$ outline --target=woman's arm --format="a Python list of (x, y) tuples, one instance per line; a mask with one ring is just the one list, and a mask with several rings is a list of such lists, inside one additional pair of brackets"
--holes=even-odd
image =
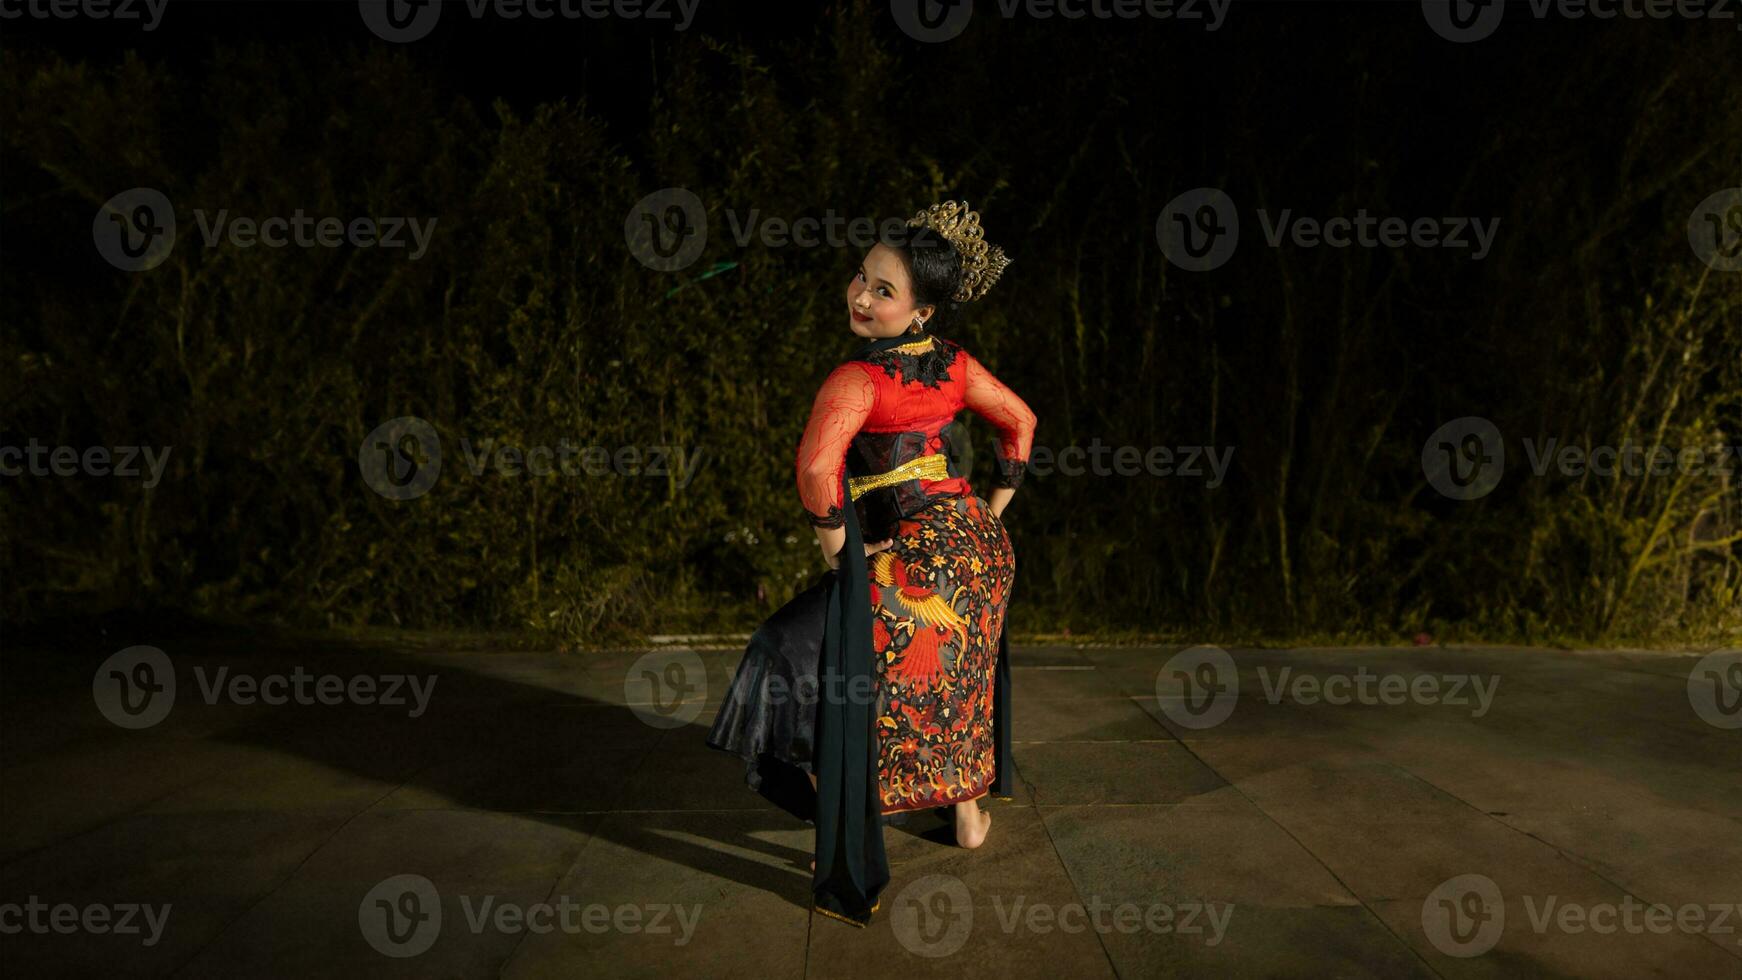
[(1009, 487), (995, 487), (988, 496), (988, 503), (995, 516), (1001, 517), (1004, 510), (1014, 495), (1016, 489)]
[(966, 367), (965, 400), (967, 407), (983, 417), (999, 432), (997, 474), (988, 502), (995, 515), (1001, 516), (1022, 480), (1031, 449), (1037, 418), (1022, 399), (995, 377), (976, 359), (963, 351)]
[[(868, 417), (876, 401), (876, 387), (863, 368), (853, 362), (838, 366), (825, 380), (817, 394), (797, 452), (796, 468), (799, 496), (830, 568), (836, 568), (845, 539), (843, 507), (850, 504), (843, 499), (842, 476), (851, 442)], [(877, 547), (867, 543), (866, 554), (885, 549), (891, 543), (882, 541)]]

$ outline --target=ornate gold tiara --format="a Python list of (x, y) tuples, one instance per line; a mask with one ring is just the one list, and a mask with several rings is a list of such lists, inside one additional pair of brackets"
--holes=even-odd
[(986, 243), (978, 212), (969, 210), (968, 201), (934, 203), (907, 221), (908, 227), (929, 227), (950, 243), (963, 258), (963, 280), (953, 298), (957, 302), (971, 302), (983, 296), (997, 280), (1011, 261), (1000, 247)]

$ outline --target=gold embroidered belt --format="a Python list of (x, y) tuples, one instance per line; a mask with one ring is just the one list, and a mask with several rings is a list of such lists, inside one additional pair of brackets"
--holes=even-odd
[(934, 453), (913, 459), (887, 472), (859, 477), (850, 477), (847, 482), (851, 498), (855, 500), (870, 491), (890, 486), (910, 480), (920, 480), (937, 481), (949, 478), (948, 459), (944, 454)]

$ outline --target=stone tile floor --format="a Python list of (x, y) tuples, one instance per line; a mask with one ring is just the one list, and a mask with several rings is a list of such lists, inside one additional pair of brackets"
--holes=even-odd
[(1695, 653), (1422, 647), (1289, 650), (1017, 647), (1014, 653), (1016, 800), (996, 803), (989, 843), (974, 853), (955, 848), (943, 819), (928, 813), (886, 833), (894, 878), (876, 922), (863, 931), (808, 911), (810, 829), (745, 789), (737, 762), (702, 743), (739, 656), (735, 649), (569, 654), (208, 634), (157, 644), (167, 659), (150, 670), (112, 659), (121, 644), (74, 650), (12, 649), (0, 666), (0, 955), (10, 976), (640, 976), (889, 978), (918, 971), (955, 976), (1593, 976), (1742, 977), (1742, 688), (1742, 668)]

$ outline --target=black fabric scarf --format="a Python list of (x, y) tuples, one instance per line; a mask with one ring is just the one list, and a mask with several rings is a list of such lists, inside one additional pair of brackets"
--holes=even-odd
[(868, 923), (890, 878), (882, 833), (872, 712), (877, 691), (868, 578), (863, 541), (843, 473), (842, 487), (845, 541), (828, 599), (823, 648), (819, 666), (820, 697), (818, 705), (816, 774), (818, 779), (816, 821), (816, 868), (813, 879), (814, 905), (820, 911), (862, 927)]
[[(872, 714), (878, 689), (868, 578), (862, 534), (843, 471), (842, 492), (845, 538), (837, 573), (829, 591), (823, 648), (819, 666), (820, 694), (817, 727), (816, 869), (813, 878), (814, 907), (823, 913), (861, 927), (868, 924), (891, 877), (884, 845), (876, 763), (878, 754)], [(1007, 800), (1013, 793), (1014, 771), (1010, 756), (1010, 682), (1007, 630), (1000, 637), (994, 684), (995, 775), (990, 794)], [(886, 338), (866, 344), (853, 357), (857, 361), (925, 337), (923, 333)]]

